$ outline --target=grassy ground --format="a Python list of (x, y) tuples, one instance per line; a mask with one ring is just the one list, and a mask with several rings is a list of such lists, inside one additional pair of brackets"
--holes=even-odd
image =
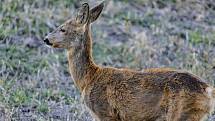
[[(81, 104), (80, 98), (80, 94), (75, 87), (67, 68), (68, 64), (65, 51), (60, 49), (56, 50), (48, 48), (42, 42), (43, 37), (67, 19), (72, 16), (81, 1), (75, 0), (0, 0), (0, 96), (0, 120), (5, 121), (9, 120), (20, 121), (38, 120), (41, 121), (52, 120), (56, 121), (61, 120), (77, 121), (81, 120), (91, 121), (92, 119), (85, 109)], [(97, 64), (105, 66), (124, 67), (139, 70), (154, 67), (172, 67), (189, 71), (203, 78), (208, 83), (212, 85), (215, 81), (215, 3), (211, 0), (204, 1), (198, 0), (180, 1), (182, 0), (153, 0), (153, 3), (148, 0), (136, 0), (132, 1), (126, 0), (109, 0), (102, 15), (98, 21), (93, 24), (93, 35), (94, 41), (93, 45), (94, 54), (94, 58)], [(90, 0), (90, 6), (100, 1)]]

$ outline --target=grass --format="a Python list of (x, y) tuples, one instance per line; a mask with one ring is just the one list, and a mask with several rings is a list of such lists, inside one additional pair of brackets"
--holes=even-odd
[[(1, 34), (0, 37), (3, 38), (12, 35), (25, 35), (29, 36), (34, 35), (38, 35), (39, 38), (47, 33), (57, 25), (59, 24), (58, 22), (52, 23), (54, 21), (46, 21), (49, 20), (54, 19), (59, 21), (60, 22), (65, 21), (61, 18), (65, 18), (69, 16), (68, 14), (72, 5), (74, 1), (68, 0), (63, 1), (57, 0), (56, 1), (52, 0), (47, 1), (43, 0), (42, 1), (38, 0), (33, 1), (31, 0), (10, 0), (2, 2), (4, 3), (0, 5), (1, 16), (0, 20), (1, 20), (0, 30)], [(61, 14), (58, 12), (63, 12), (62, 16), (54, 16), (50, 15), (50, 10), (53, 10), (51, 9), (55, 9), (55, 14)], [(41, 16), (36, 19), (34, 18), (37, 16)], [(59, 11), (62, 10), (63, 8), (63, 11)]]
[[(63, 1), (57, 0), (3, 0), (0, 6), (0, 115), (2, 114), (9, 119), (14, 120), (39, 120), (43, 121), (48, 120), (93, 120), (87, 111), (81, 105), (80, 98), (80, 94), (75, 87), (69, 73), (66, 55), (66, 51), (61, 49), (54, 50), (46, 47), (42, 41), (43, 37), (67, 19), (72, 16), (79, 1), (73, 0), (67, 0)], [(118, 1), (111, 1), (115, 4), (120, 5), (116, 8), (111, 6), (111, 2), (107, 2), (108, 6), (105, 9), (100, 20), (93, 25), (94, 38), (93, 55), (96, 63), (105, 66), (124, 67), (139, 70), (154, 67), (170, 67), (187, 70), (205, 79), (208, 83), (213, 84), (215, 80), (215, 72), (213, 68), (215, 65), (215, 34), (213, 20), (214, 11), (210, 9), (206, 11), (204, 16), (200, 22), (192, 18), (190, 14), (191, 10), (196, 16), (200, 15), (197, 3), (193, 3), (170, 0), (164, 1), (156, 0), (153, 4), (147, 0), (137, 0), (138, 4), (133, 1), (122, 0)], [(171, 12), (173, 7), (177, 12)], [(89, 4), (93, 6), (93, 2)]]
[(198, 31), (190, 31), (188, 37), (189, 35), (189, 39), (190, 43), (195, 44), (200, 44), (204, 43), (209, 45), (214, 44), (215, 44), (215, 38), (214, 40), (215, 33), (210, 33), (205, 35)]

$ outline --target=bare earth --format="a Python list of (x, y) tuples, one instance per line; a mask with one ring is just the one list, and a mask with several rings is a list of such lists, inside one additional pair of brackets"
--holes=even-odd
[[(80, 2), (68, 0), (63, 1), (57, 0), (36, 0), (32, 1), (28, 0), (16, 0), (10, 1), (2, 0), (0, 6), (0, 121), (12, 120), (17, 121), (44, 121), (48, 120), (59, 121), (92, 121), (91, 117), (85, 108), (81, 104), (80, 94), (75, 87), (69, 73), (66, 55), (66, 51), (60, 49), (56, 50), (46, 47), (42, 40), (45, 35), (73, 15), (73, 14)], [(215, 2), (211, 0), (167, 0), (164, 2), (161, 0), (154, 0), (154, 3), (149, 0), (136, 0), (132, 1), (126, 0), (109, 0), (106, 4), (105, 8), (99, 20), (92, 25), (94, 42), (93, 47), (95, 62), (100, 65), (107, 66), (131, 68), (137, 70), (141, 70), (154, 67), (169, 67), (186, 70), (203, 78), (208, 84), (214, 84), (215, 78)], [(90, 0), (89, 2), (91, 6), (100, 1)], [(214, 121), (213, 116), (207, 120)]]

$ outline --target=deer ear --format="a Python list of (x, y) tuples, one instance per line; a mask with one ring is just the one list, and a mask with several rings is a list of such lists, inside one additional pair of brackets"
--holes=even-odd
[(93, 22), (98, 18), (102, 11), (104, 7), (104, 2), (101, 3), (97, 6), (91, 9), (90, 12), (90, 22), (92, 23)]
[(83, 3), (79, 10), (78, 11), (76, 18), (76, 21), (81, 24), (84, 24), (88, 22), (89, 18), (89, 13), (90, 15), (89, 11), (89, 7), (88, 3)]

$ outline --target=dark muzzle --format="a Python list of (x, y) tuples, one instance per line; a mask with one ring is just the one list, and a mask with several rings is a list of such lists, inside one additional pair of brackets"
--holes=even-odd
[(50, 43), (50, 42), (48, 38), (45, 38), (44, 41), (46, 44), (52, 46), (54, 44)]

